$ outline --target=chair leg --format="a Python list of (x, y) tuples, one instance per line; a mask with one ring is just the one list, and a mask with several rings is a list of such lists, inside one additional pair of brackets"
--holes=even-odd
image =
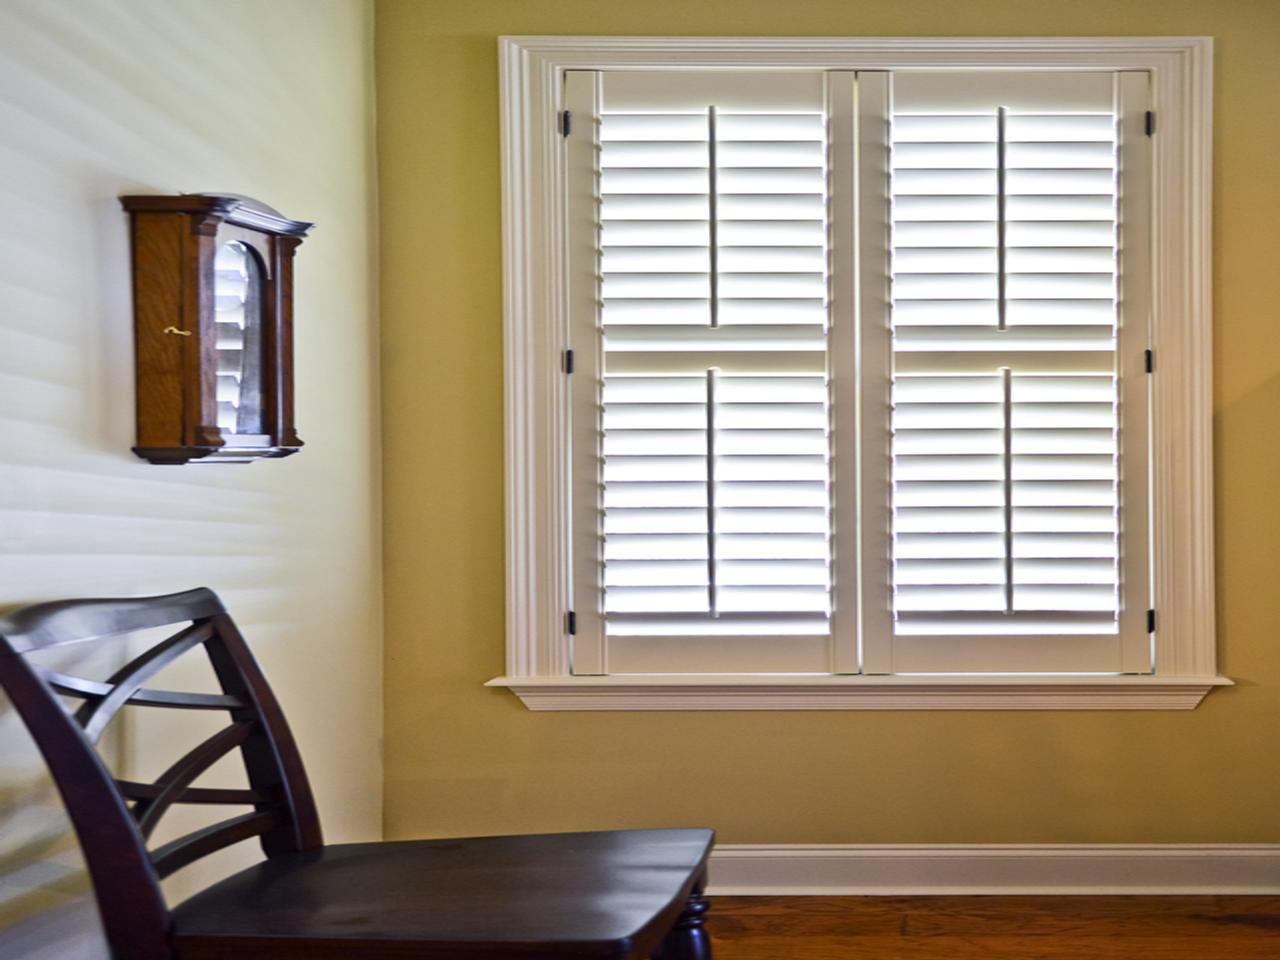
[(705, 928), (705, 917), (710, 905), (703, 893), (704, 880), (699, 880), (692, 891), (685, 908), (668, 934), (653, 955), (652, 960), (712, 960), (710, 936)]

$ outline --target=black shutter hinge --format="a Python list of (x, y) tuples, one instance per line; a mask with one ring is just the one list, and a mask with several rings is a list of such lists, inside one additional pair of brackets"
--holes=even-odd
[(1144, 123), (1144, 128), (1145, 134), (1149, 137), (1153, 136), (1155, 129), (1155, 112), (1149, 110), (1145, 112)]
[(1156, 626), (1156, 613), (1154, 609), (1149, 609), (1147, 612), (1147, 630), (1149, 634), (1155, 632)]
[(576, 635), (576, 613), (573, 611), (568, 611), (566, 619), (567, 621), (567, 631), (569, 635)]
[(1152, 373), (1154, 368), (1153, 359), (1153, 351), (1147, 348), (1144, 352), (1144, 358), (1145, 370), (1148, 374)]
[(564, 137), (568, 137), (571, 133), (572, 123), (572, 115), (571, 111), (566, 109), (559, 114), (558, 123), (559, 131)]
[(574, 353), (572, 349), (567, 349), (564, 352), (563, 367), (565, 374), (574, 374)]

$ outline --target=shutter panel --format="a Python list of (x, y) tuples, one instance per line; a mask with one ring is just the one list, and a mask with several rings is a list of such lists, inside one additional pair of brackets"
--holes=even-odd
[(598, 491), (602, 539), (597, 561), (609, 672), (765, 669), (828, 671), (830, 663), (830, 503), (827, 350), (827, 132), (823, 75), (661, 74), (600, 74), (598, 121), (598, 359)]
[(1079, 637), (1117, 635), (1121, 616), (1121, 501), (1142, 511), (1146, 491), (1121, 489), (1120, 437), (1118, 116), (1115, 74), (896, 75), (890, 140), (892, 392), (892, 603), (897, 637)]

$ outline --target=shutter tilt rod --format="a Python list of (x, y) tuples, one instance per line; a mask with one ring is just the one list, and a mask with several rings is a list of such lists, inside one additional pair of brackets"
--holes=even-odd
[(1012, 456), (1012, 375), (1010, 367), (1002, 367), (1001, 371), (1003, 395), (1003, 500), (1005, 587), (1005, 614), (1014, 613), (1013, 507), (1012, 498), (1013, 487)]
[(712, 104), (708, 109), (708, 178), (709, 254), (709, 291), (710, 327), (715, 328), (719, 326), (718, 307), (718, 182), (717, 159), (717, 108)]
[(1007, 329), (1006, 231), (1006, 130), (1007, 108), (1001, 105), (997, 110), (997, 194), (996, 198), (997, 236), (997, 301), (998, 329), (1003, 332)]
[(710, 615), (714, 618), (719, 616), (718, 599), (716, 537), (716, 523), (715, 414), (717, 377), (718, 368), (709, 368), (706, 373), (706, 472), (707, 494), (707, 550), (708, 604)]

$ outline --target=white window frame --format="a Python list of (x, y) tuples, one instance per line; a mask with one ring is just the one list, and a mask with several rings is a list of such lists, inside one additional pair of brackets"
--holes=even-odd
[[(500, 42), (504, 268), (507, 672), (489, 685), (510, 688), (532, 710), (746, 709), (1193, 709), (1213, 687), (1231, 683), (1216, 673), (1212, 488), (1211, 167), (1212, 39), (1173, 37), (1055, 38), (779, 38), (503, 37)], [(569, 289), (563, 142), (558, 129), (565, 70), (741, 68), (799, 68), (815, 70), (1018, 69), (1149, 71), (1155, 120), (1153, 214), (1152, 435), (1155, 674), (1138, 675), (797, 676), (739, 675), (571, 676), (571, 641), (566, 622), (570, 593), (569, 379), (563, 371)]]

